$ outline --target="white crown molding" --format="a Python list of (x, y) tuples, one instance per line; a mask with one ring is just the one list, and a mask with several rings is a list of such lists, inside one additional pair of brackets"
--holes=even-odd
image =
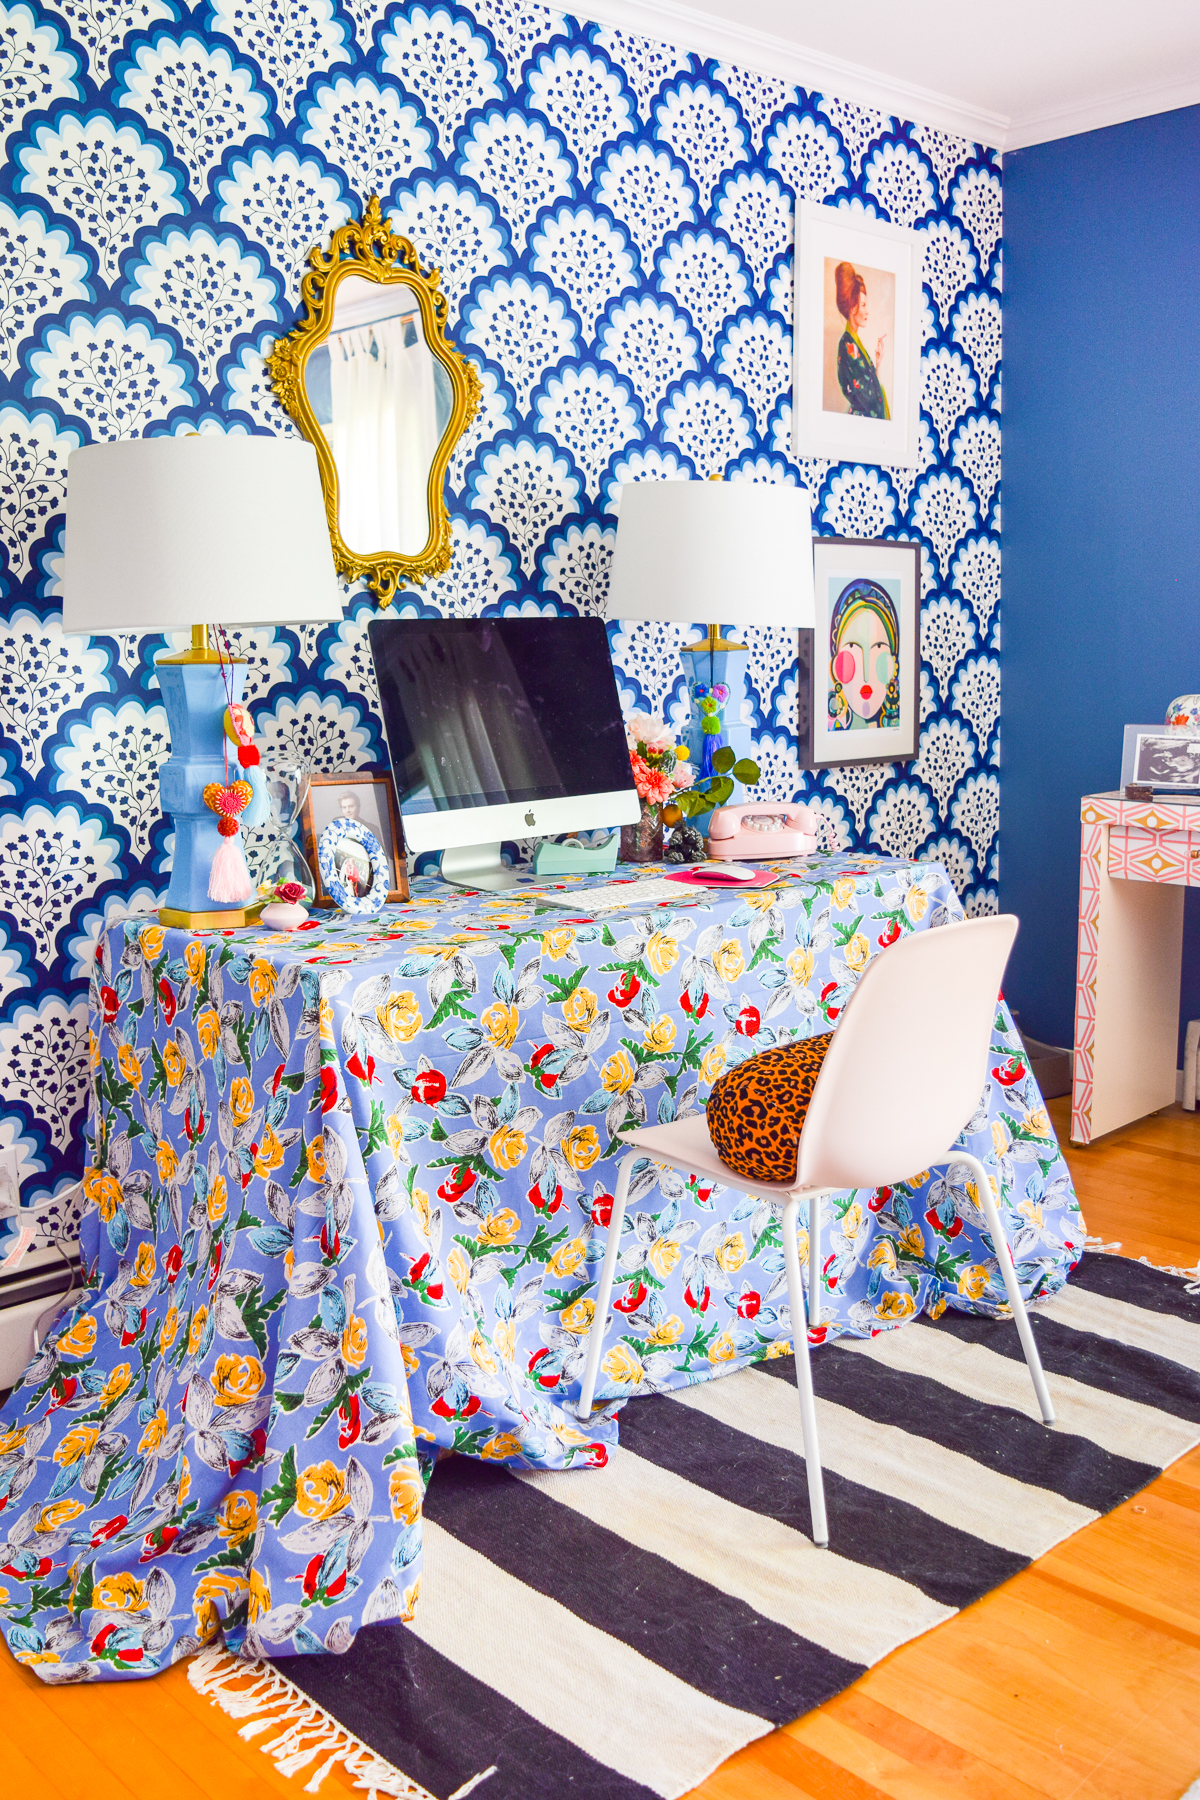
[(745, 24), (737, 25), (677, 0), (585, 0), (585, 5), (572, 7), (573, 16), (663, 42), (704, 58), (732, 62), (816, 92), (874, 107), (888, 114), (947, 131), (997, 149), (1005, 148), (1009, 118), (804, 46)]
[(1001, 151), (1029, 146), (1200, 103), (1200, 78), (1147, 83), (1138, 87), (1117, 89), (1079, 103), (1011, 117), (822, 52), (743, 23), (737, 24), (679, 0), (588, 0), (572, 9), (576, 17), (673, 45), (700, 58), (732, 62), (819, 93), (878, 108), (892, 116), (948, 131)]
[(1152, 83), (1119, 91), (1075, 105), (1014, 119), (1003, 148), (1014, 150), (1096, 130), (1200, 103), (1200, 77), (1171, 83)]

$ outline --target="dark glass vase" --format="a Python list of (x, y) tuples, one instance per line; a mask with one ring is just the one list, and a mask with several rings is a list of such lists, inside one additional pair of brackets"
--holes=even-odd
[(643, 863), (661, 861), (663, 857), (663, 826), (661, 805), (653, 805), (643, 801), (641, 805), (641, 816), (637, 824), (621, 826), (620, 858), (622, 862)]

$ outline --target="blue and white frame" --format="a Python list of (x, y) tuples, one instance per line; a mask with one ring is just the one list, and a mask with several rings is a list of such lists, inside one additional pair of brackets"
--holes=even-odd
[[(381, 844), (375, 835), (359, 820), (335, 819), (322, 830), (318, 843), (318, 866), (321, 882), (329, 899), (345, 912), (353, 914), (373, 914), (386, 904), (390, 885), (390, 874)], [(351, 844), (364, 853), (370, 865), (371, 879), (369, 887), (361, 894), (352, 891), (340, 873), (337, 858), (339, 847)]]

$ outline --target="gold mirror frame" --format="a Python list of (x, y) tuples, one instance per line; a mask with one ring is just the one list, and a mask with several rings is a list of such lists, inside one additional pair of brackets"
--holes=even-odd
[[(445, 474), (455, 446), (478, 409), (482, 390), (478, 369), (458, 351), (444, 329), (449, 303), (440, 286), (440, 270), (422, 268), (412, 241), (394, 232), (382, 216), (378, 196), (372, 193), (362, 217), (333, 231), (328, 250), (319, 244), (310, 251), (300, 293), (307, 313), (289, 333), (277, 339), (266, 361), (276, 396), (317, 452), (335, 566), (349, 580), (364, 578), (381, 605), (389, 605), (401, 583), (420, 584), (451, 566), (451, 522), (444, 495)], [(338, 473), (330, 444), (310, 405), (304, 378), (308, 355), (330, 336), (338, 287), (351, 274), (383, 285), (403, 284), (417, 295), (428, 347), (448, 373), (452, 391), (451, 412), (430, 468), (427, 493), (430, 534), (423, 550), (415, 555), (387, 552), (362, 557), (350, 549), (340, 533)]]

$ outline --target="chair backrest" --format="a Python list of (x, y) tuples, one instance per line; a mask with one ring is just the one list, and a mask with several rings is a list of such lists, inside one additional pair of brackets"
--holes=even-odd
[(1019, 924), (1015, 915), (997, 915), (916, 932), (874, 956), (839, 1021), (812, 1096), (799, 1146), (798, 1184), (832, 1189), (873, 1188), (915, 1174), (944, 1157), (979, 1102), (1002, 977)]

